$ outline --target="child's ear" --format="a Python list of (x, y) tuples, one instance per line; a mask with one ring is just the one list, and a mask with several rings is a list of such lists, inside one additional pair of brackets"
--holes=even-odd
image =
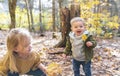
[(72, 25), (70, 29), (72, 30)]
[(14, 52), (18, 52), (17, 48), (14, 48)]
[(84, 27), (86, 31), (86, 26), (84, 26)]

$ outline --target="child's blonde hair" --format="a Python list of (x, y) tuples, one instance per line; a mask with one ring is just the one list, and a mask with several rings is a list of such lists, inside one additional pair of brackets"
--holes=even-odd
[(75, 22), (77, 22), (81, 21), (83, 24), (84, 26), (85, 24), (85, 22), (83, 18), (77, 17), (75, 17), (71, 19), (70, 23), (71, 25)]
[[(3, 63), (4, 65), (8, 64), (9, 65), (8, 68), (9, 68), (11, 72), (18, 72), (18, 70), (16, 66), (16, 62), (14, 53), (15, 47), (17, 47), (20, 42), (24, 41), (25, 38), (30, 38), (31, 41), (31, 38), (30, 33), (26, 30), (22, 28), (14, 28), (16, 29), (12, 29), (9, 33), (7, 37), (7, 50), (8, 50), (6, 55), (5, 56), (4, 62)], [(8, 60), (9, 63), (7, 63)]]

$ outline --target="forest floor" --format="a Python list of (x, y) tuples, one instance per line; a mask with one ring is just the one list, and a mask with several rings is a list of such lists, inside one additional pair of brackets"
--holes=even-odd
[[(97, 45), (95, 49), (94, 50), (94, 58), (92, 60), (92, 75), (95, 76), (120, 76), (120, 37), (115, 37), (117, 38), (109, 39), (98, 39), (97, 41)], [(50, 32), (46, 32), (44, 37), (39, 36), (39, 34), (32, 34), (33, 38), (33, 50), (38, 51), (39, 51), (41, 55), (41, 59), (44, 65), (48, 66), (49, 64), (54, 62), (60, 65), (61, 68), (60, 68), (62, 71), (61, 75), (56, 75), (59, 76), (73, 76), (72, 66), (71, 61), (72, 57), (70, 56), (69, 56), (66, 58), (62, 57), (62, 53), (59, 52), (63, 52), (64, 48), (53, 48), (53, 46), (57, 44), (60, 41), (61, 37), (60, 33), (56, 33), (56, 38), (52, 38), (52, 33)], [(0, 57), (4, 57), (3, 56), (6, 52), (6, 45), (5, 40), (7, 33), (6, 31), (0, 31)], [(80, 70), (82, 75), (84, 76), (83, 70), (81, 69)], [(82, 68), (82, 66), (80, 67)]]

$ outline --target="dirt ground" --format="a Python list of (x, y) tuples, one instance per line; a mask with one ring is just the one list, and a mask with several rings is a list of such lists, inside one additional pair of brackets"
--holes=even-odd
[[(97, 42), (97, 46), (94, 50), (94, 58), (92, 60), (92, 75), (95, 76), (120, 76), (120, 39), (118, 36), (117, 38), (111, 39), (98, 39)], [(52, 33), (50, 32), (46, 32), (44, 37), (39, 36), (39, 34), (32, 34), (33, 38), (33, 50), (35, 51), (39, 51), (41, 54), (41, 58), (44, 65), (48, 66), (50, 63), (55, 62), (59, 64), (62, 70), (61, 74), (57, 75), (58, 76), (73, 76), (72, 66), (71, 62), (72, 58), (71, 56), (66, 57), (68, 58), (63, 58), (61, 53), (60, 54), (56, 53), (55, 55), (55, 52), (62, 52), (65, 49), (63, 48), (53, 48), (53, 46), (57, 44), (60, 40), (61, 39), (61, 35), (58, 33), (56, 33), (57, 37), (53, 39), (52, 37)], [(5, 40), (7, 33), (6, 31), (0, 31), (0, 57), (2, 58), (3, 56), (6, 52), (6, 45)], [(82, 75), (84, 76), (84, 73), (82, 69), (82, 65), (80, 70)]]

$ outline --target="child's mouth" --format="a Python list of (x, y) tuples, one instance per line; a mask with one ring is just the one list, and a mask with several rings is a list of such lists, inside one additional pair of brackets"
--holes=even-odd
[(78, 31), (76, 32), (80, 34), (81, 32), (82, 31)]

